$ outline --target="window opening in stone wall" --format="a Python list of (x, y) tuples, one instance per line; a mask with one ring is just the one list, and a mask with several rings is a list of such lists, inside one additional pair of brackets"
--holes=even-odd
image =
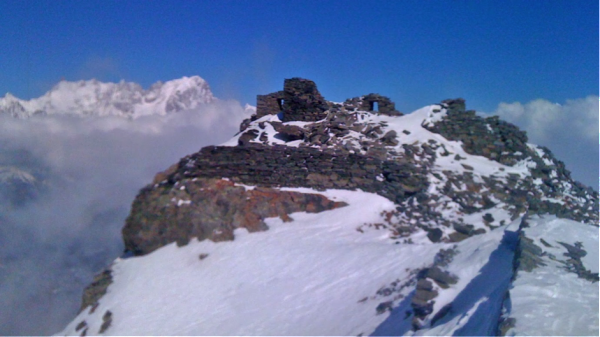
[(376, 101), (371, 101), (370, 104), (370, 111), (374, 111), (377, 112), (379, 111), (378, 102)]
[(279, 120), (283, 121), (284, 117), (283, 106), (283, 99), (278, 99), (276, 100), (279, 108), (279, 114), (278, 112), (277, 116), (279, 119)]

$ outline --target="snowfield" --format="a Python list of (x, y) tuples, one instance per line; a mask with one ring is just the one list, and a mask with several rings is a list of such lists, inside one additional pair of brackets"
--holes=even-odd
[[(563, 273), (564, 267), (560, 262), (569, 259), (563, 255), (567, 251), (559, 242), (567, 243), (572, 245), (580, 241), (587, 253), (582, 259), (584, 267), (594, 273), (598, 273), (599, 261), (598, 228), (569, 220), (550, 216), (541, 218), (537, 217), (529, 221), (530, 228), (524, 230), (527, 237), (534, 240), (535, 244), (544, 250), (545, 257), (543, 261), (547, 265), (538, 267), (531, 272), (519, 272), (511, 290), (511, 312), (510, 316), (516, 318), (516, 327), (509, 332), (510, 335), (569, 335), (574, 336), (599, 335), (599, 287), (597, 282), (593, 283), (587, 280), (580, 278), (574, 273)], [(545, 246), (541, 240), (552, 246)], [(550, 259), (550, 254), (554, 257), (557, 261)]]
[[(102, 314), (109, 309), (113, 314), (113, 322), (109, 333), (119, 335), (273, 335), (349, 335), (368, 334), (386, 319), (386, 315), (376, 315), (375, 309), (379, 303), (376, 294), (379, 288), (395, 280), (408, 278), (411, 270), (423, 267), (432, 262), (436, 251), (416, 245), (397, 245), (389, 239), (387, 231), (372, 230), (361, 233), (356, 230), (361, 224), (380, 222), (380, 212), (394, 207), (393, 203), (379, 195), (358, 191), (328, 191), (323, 194), (333, 200), (347, 202), (349, 206), (318, 214), (292, 213), (293, 223), (284, 223), (278, 218), (268, 219), (269, 231), (249, 234), (243, 230), (237, 230), (235, 241), (215, 243), (210, 241), (194, 242), (180, 249), (173, 243), (143, 257), (118, 260), (113, 264), (114, 281), (92, 316), (85, 309), (61, 334), (77, 334), (74, 326), (85, 319), (92, 333), (100, 330)], [(209, 254), (200, 261), (200, 254)]]
[[(456, 244), (396, 244), (387, 231), (373, 228), (360, 232), (356, 229), (364, 223), (381, 223), (381, 212), (393, 208), (393, 203), (381, 196), (360, 191), (329, 190), (321, 193), (332, 200), (347, 202), (349, 206), (316, 214), (292, 213), (293, 222), (285, 223), (279, 218), (266, 219), (270, 230), (251, 234), (242, 229), (237, 229), (235, 240), (227, 242), (196, 241), (179, 248), (173, 243), (145, 256), (116, 260), (112, 266), (114, 280), (92, 314), (88, 307), (58, 335), (79, 335), (76, 326), (85, 320), (89, 333), (97, 334), (103, 323), (102, 317), (109, 310), (112, 314), (112, 322), (106, 333), (113, 335), (410, 335), (493, 335), (498, 323), (489, 318), (499, 316), (504, 295), (512, 275), (513, 251), (519, 220), (483, 235), (475, 236)], [(510, 292), (512, 300), (511, 316), (518, 321), (513, 334), (553, 334), (586, 335), (598, 330), (598, 286), (573, 274), (557, 274), (548, 266), (530, 273), (520, 272)], [(460, 281), (448, 289), (440, 289), (433, 313), (452, 302), (452, 312), (428, 328), (413, 331), (405, 311), (410, 309), (410, 299), (414, 292), (415, 271), (431, 265), (440, 249), (451, 248), (458, 252), (447, 268)], [(538, 218), (527, 235), (541, 234), (548, 240), (582, 241), (598, 265), (597, 229), (568, 220), (548, 218)], [(383, 296), (377, 292), (394, 281), (409, 285), (393, 296)], [(404, 310), (378, 313), (377, 306), (389, 300)], [(284, 188), (291, 191), (320, 193), (306, 188)], [(583, 236), (566, 228), (581, 225)]]

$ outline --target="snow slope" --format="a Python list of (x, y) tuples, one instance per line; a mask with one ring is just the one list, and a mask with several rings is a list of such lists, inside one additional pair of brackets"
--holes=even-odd
[[(201, 335), (206, 334), (229, 335), (267, 335), (271, 334), (292, 335), (354, 335), (371, 331), (386, 317), (375, 315), (374, 307), (378, 304), (376, 293), (381, 286), (394, 280), (407, 278), (411, 269), (419, 268), (433, 260), (434, 252), (411, 245), (395, 245), (387, 239), (387, 234), (373, 231), (362, 234), (355, 229), (365, 222), (378, 222), (382, 210), (393, 208), (393, 203), (379, 196), (359, 191), (327, 191), (324, 195), (335, 200), (348, 202), (350, 206), (320, 214), (292, 213), (293, 222), (285, 224), (279, 219), (268, 219), (269, 231), (253, 234), (237, 230), (235, 241), (216, 243), (209, 241), (195, 242), (179, 249), (173, 243), (147, 256), (116, 261), (114, 265), (114, 283), (95, 313), (113, 312), (113, 325), (110, 329), (110, 334), (133, 335)], [(74, 327), (85, 319), (92, 333), (97, 332), (102, 322), (99, 315), (89, 315), (86, 310), (69, 325), (64, 333), (74, 333)], [(198, 258), (199, 254), (209, 254), (203, 261)], [(162, 294), (158, 298), (146, 294)]]
[(148, 90), (144, 90), (140, 85), (132, 82), (106, 83), (100, 82), (95, 79), (75, 82), (61, 81), (41, 97), (29, 100), (21, 100), (8, 93), (0, 100), (0, 114), (7, 114), (19, 118), (25, 118), (40, 114), (64, 114), (106, 116), (112, 115), (133, 118), (149, 115), (161, 115), (195, 108), (201, 104), (209, 103), (215, 100), (207, 82), (199, 76), (193, 76), (164, 82), (158, 82), (152, 85)]
[[(285, 223), (279, 218), (267, 219), (269, 231), (251, 234), (237, 229), (235, 241), (226, 242), (196, 241), (179, 248), (173, 243), (145, 256), (116, 260), (112, 266), (114, 281), (94, 312), (88, 308), (75, 318), (59, 335), (77, 335), (76, 326), (85, 320), (89, 335), (98, 333), (103, 323), (102, 316), (110, 310), (113, 322), (106, 332), (112, 335), (390, 335), (494, 335), (498, 321), (489, 318), (499, 316), (503, 299), (511, 277), (514, 242), (518, 222), (455, 244), (394, 244), (387, 231), (374, 229), (358, 232), (357, 228), (364, 224), (382, 222), (381, 212), (393, 208), (393, 204), (381, 196), (360, 191), (329, 190), (321, 193), (332, 200), (348, 202), (349, 206), (319, 214), (293, 213), (293, 222)], [(517, 319), (516, 334), (557, 334), (582, 335), (596, 333), (598, 325), (598, 312), (594, 310), (598, 302), (598, 286), (571, 274), (563, 275), (546, 268), (518, 277), (511, 292), (513, 316)], [(452, 311), (441, 320), (424, 329), (413, 331), (410, 324), (410, 300), (413, 295), (416, 271), (432, 264), (440, 249), (452, 249), (458, 252), (446, 269), (460, 278), (456, 285), (444, 290), (436, 300), (436, 311), (452, 302)], [(593, 247), (594, 237), (587, 235), (593, 227), (566, 220), (557, 220), (547, 217), (536, 220), (536, 229), (551, 228), (543, 237), (564, 240), (560, 232), (571, 225), (583, 226), (583, 231), (571, 235), (570, 239), (583, 240)], [(390, 300), (395, 303), (393, 312), (378, 312), (378, 306)], [(385, 290), (393, 283), (402, 284), (399, 291), (388, 294)], [(314, 190), (285, 188), (294, 191), (318, 193)], [(597, 240), (596, 250), (589, 253), (597, 258)]]
[(598, 313), (599, 295), (599, 287), (597, 282), (591, 282), (581, 278), (574, 272), (565, 272), (565, 262), (570, 258), (563, 255), (568, 251), (561, 243), (573, 245), (579, 241), (587, 254), (581, 258), (584, 267), (594, 273), (598, 273), (599, 261), (598, 228), (565, 219), (560, 219), (551, 216), (542, 218), (536, 217), (528, 221), (530, 227), (523, 229), (526, 237), (533, 239), (534, 243), (543, 250), (543, 264), (529, 272), (519, 272), (511, 290), (511, 309), (510, 316), (516, 319), (515, 327), (508, 331), (508, 335), (596, 335), (600, 334)]

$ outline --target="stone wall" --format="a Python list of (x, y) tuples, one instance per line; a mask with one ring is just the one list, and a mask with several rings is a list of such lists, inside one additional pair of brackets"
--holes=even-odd
[(314, 82), (310, 80), (298, 78), (293, 78), (284, 80), (284, 93), (283, 116), (283, 122), (294, 121), (317, 121), (323, 119), (327, 116), (327, 111), (329, 107), (327, 102), (319, 92)]
[(282, 111), (282, 107), (281, 103), (284, 97), (283, 91), (279, 91), (277, 92), (265, 95), (257, 95), (257, 103), (256, 118), (260, 118), (266, 115), (273, 114), (277, 114)]
[(375, 101), (378, 105), (377, 113), (394, 116), (399, 116), (404, 115), (395, 109), (395, 105), (388, 97), (382, 96), (378, 94), (371, 93), (363, 97), (362, 103), (360, 109), (366, 111), (373, 111), (373, 108)]
[[(325, 100), (318, 90), (315, 82), (307, 79), (298, 78), (284, 79), (284, 90), (265, 95), (257, 95), (257, 114), (250, 120), (255, 120), (269, 114), (277, 114), (283, 111), (283, 122), (296, 121), (318, 121), (327, 117), (328, 111), (336, 105)], [(347, 110), (353, 110), (357, 109), (365, 111), (373, 111), (373, 105), (376, 101), (378, 105), (377, 113), (394, 116), (400, 116), (404, 114), (396, 110), (395, 105), (389, 98), (378, 94), (371, 93), (361, 98), (356, 98), (352, 100), (347, 100), (345, 104)], [(244, 124), (240, 130), (245, 130)]]
[(257, 144), (250, 144), (242, 147), (221, 147), (215, 146), (205, 147), (199, 152), (186, 157), (180, 161), (176, 170), (169, 174), (166, 182), (171, 184), (183, 179), (198, 177), (224, 177), (243, 184), (272, 187), (282, 186), (291, 187), (309, 187), (321, 190), (331, 188), (352, 190), (356, 189), (376, 193), (393, 201), (399, 202), (427, 188), (427, 180), (423, 170), (411, 164), (378, 159), (357, 154), (329, 151), (306, 147), (297, 148), (278, 145), (268, 146)]

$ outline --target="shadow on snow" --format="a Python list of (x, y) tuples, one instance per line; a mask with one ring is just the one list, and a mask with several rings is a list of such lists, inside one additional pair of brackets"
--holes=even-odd
[[(430, 329), (456, 320), (457, 329), (453, 332), (453, 336), (476, 335), (496, 335), (503, 302), (513, 274), (513, 259), (518, 237), (518, 232), (505, 231), (501, 242), (497, 249), (490, 254), (489, 260), (480, 270), (478, 274), (452, 302), (451, 307), (445, 315), (434, 322)], [(412, 312), (411, 301), (415, 291), (405, 298), (397, 307), (393, 309), (388, 318), (377, 327), (371, 335), (375, 336), (404, 335), (412, 329)], [(468, 312), (480, 303), (473, 313)], [(465, 319), (469, 320), (463, 324)]]

